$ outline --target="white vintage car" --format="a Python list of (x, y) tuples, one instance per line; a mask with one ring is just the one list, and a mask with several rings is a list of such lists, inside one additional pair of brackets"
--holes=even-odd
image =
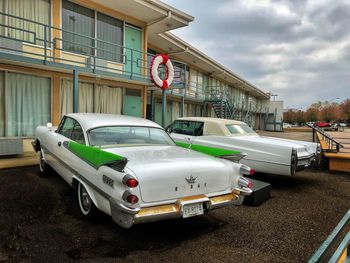
[(250, 173), (250, 167), (228, 160), (233, 159), (237, 152), (208, 147), (204, 147), (200, 150), (206, 154), (191, 150), (178, 147), (166, 132), (158, 124), (144, 119), (119, 115), (77, 113), (65, 115), (58, 128), (52, 128), (50, 124), (46, 126), (41, 126), (36, 129), (36, 138), (33, 142), (34, 149), (40, 153), (40, 171), (46, 172), (49, 164), (68, 184), (77, 189), (80, 210), (84, 215), (90, 217), (96, 212), (96, 208), (112, 216), (115, 223), (124, 228), (128, 228), (137, 223), (180, 217), (185, 218), (202, 214), (210, 210), (234, 204), (239, 205), (243, 202), (244, 197), (252, 192), (251, 187), (251, 182), (242, 175)]
[(237, 150), (248, 155), (239, 161), (258, 172), (290, 176), (294, 175), (296, 171), (301, 170), (311, 165), (318, 162), (320, 153), (320, 144), (302, 141), (291, 140), (260, 136), (251, 129), (248, 125), (243, 122), (225, 119), (197, 117), (187, 117), (185, 118), (179, 118), (167, 127), (167, 131), (177, 144), (184, 147), (193, 147), (197, 145), (224, 148), (222, 149)]

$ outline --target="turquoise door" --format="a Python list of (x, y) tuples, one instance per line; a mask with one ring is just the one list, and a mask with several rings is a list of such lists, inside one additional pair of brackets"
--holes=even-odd
[[(162, 125), (162, 103), (157, 102), (156, 104), (155, 102), (155, 122), (159, 124), (160, 125)], [(168, 126), (172, 121), (172, 104), (171, 102), (167, 102), (166, 115), (165, 126)]]
[(125, 74), (132, 74), (138, 77), (142, 76), (141, 75), (142, 59), (141, 47), (142, 49), (142, 32), (141, 30), (131, 26), (127, 25), (125, 25), (125, 48), (126, 46), (125, 55), (126, 55), (125, 62)]
[(126, 89), (126, 90), (123, 101), (123, 114), (126, 115), (138, 117), (142, 117), (142, 102), (141, 91), (139, 90)]

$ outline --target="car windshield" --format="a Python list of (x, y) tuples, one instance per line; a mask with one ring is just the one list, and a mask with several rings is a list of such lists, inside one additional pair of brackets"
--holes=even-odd
[(252, 129), (246, 124), (230, 124), (225, 126), (227, 127), (227, 128), (232, 135), (256, 135), (256, 134), (253, 129)]
[(161, 129), (157, 128), (148, 127), (126, 126), (110, 126), (108, 127), (102, 127), (91, 129), (88, 133), (90, 146), (95, 146), (104, 148), (115, 147), (131, 146), (142, 145), (176, 145), (173, 141), (165, 131)]

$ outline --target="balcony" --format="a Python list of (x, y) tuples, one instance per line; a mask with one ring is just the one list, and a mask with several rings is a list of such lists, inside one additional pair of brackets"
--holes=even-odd
[[(58, 28), (9, 14), (0, 12), (0, 54), (2, 61), (15, 61), (20, 64), (22, 63), (29, 64), (33, 67), (37, 66), (41, 68), (45, 68), (64, 71), (76, 69), (81, 73), (90, 75), (110, 77), (120, 81), (129, 81), (139, 84), (149, 86), (153, 86), (149, 73), (150, 71), (150, 63), (155, 55), (112, 43)], [(185, 68), (176, 67), (176, 75), (171, 88), (182, 89), (185, 87)]]

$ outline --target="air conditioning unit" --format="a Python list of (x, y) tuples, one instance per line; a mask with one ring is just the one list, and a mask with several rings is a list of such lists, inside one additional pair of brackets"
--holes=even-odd
[(4, 138), (0, 139), (0, 156), (9, 155), (16, 155), (23, 154), (23, 143), (21, 138)]

